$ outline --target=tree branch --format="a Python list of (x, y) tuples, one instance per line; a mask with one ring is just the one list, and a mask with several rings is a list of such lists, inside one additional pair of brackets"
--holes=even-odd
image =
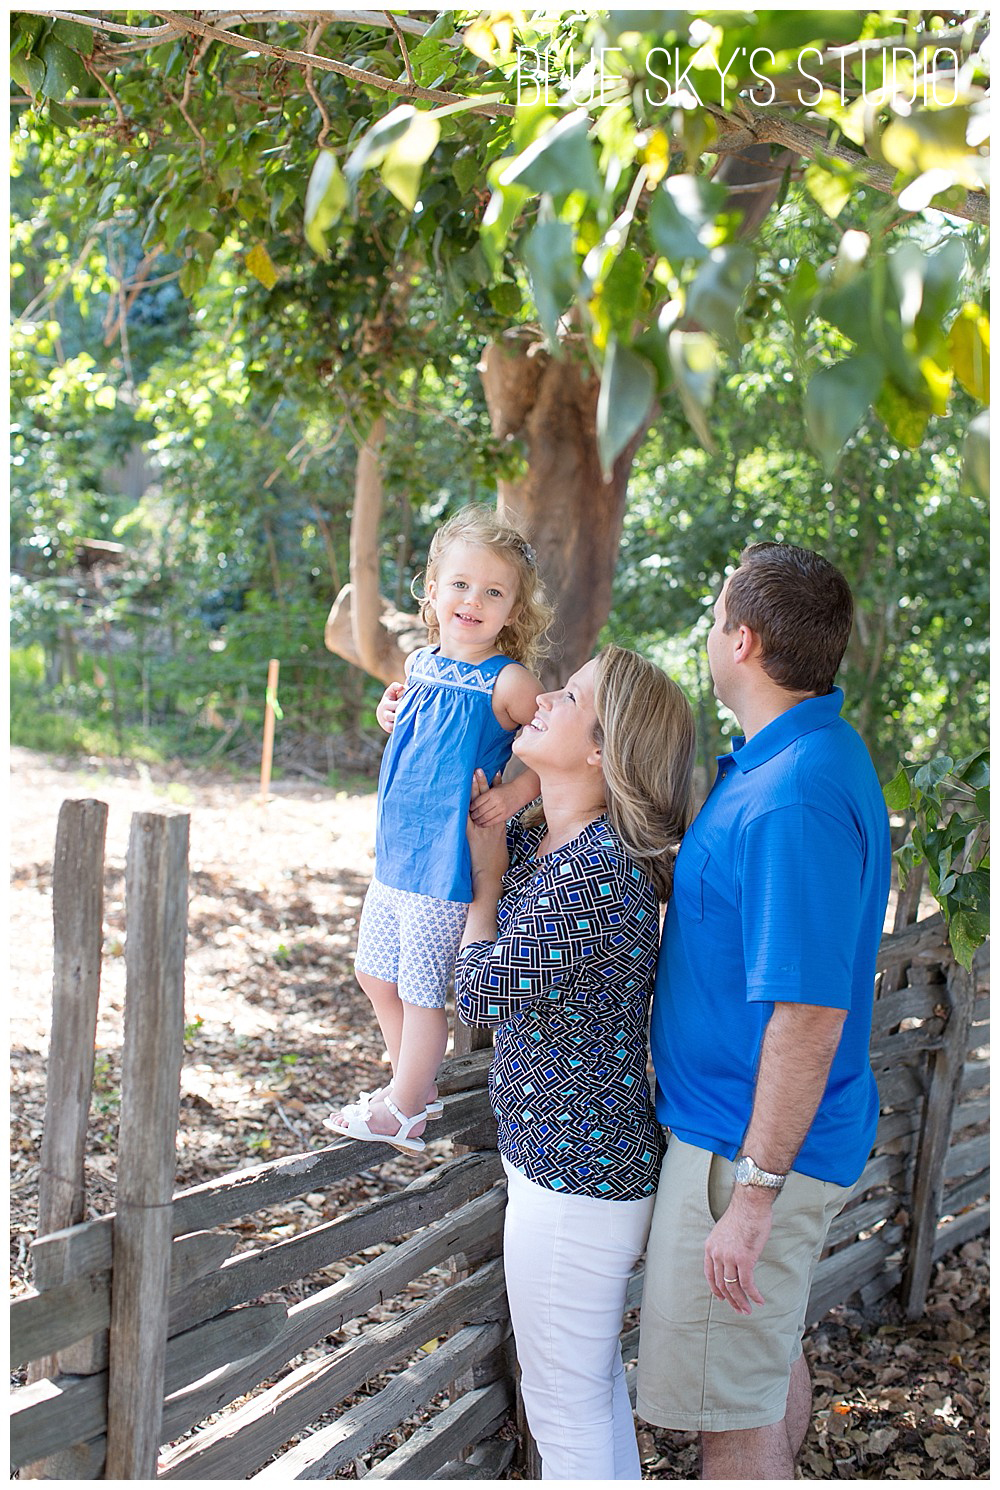
[[(296, 67), (332, 71), (364, 86), (372, 87), (404, 98), (417, 99), (446, 104), (467, 102), (469, 96), (398, 83), (374, 73), (351, 67), (330, 58), (290, 49), (279, 48), (260, 40), (243, 37), (233, 32), (214, 27), (192, 17), (171, 12), (153, 11), (159, 17), (170, 17), (173, 26), (195, 35), (212, 39)], [(471, 105), (469, 112), (486, 114), (491, 117), (501, 114), (513, 117), (516, 111), (513, 105), (496, 102)]]
[[(775, 113), (765, 113), (741, 100), (741, 110), (738, 116), (710, 105), (711, 112), (729, 128), (718, 140), (714, 148), (717, 154), (730, 154), (753, 142), (781, 145), (808, 159), (826, 156), (847, 165), (861, 177), (866, 185), (886, 195), (896, 195), (897, 173), (839, 142), (835, 143), (819, 131)], [(949, 214), (983, 225), (989, 224), (990, 199), (986, 192), (966, 191), (962, 203), (946, 208)]]

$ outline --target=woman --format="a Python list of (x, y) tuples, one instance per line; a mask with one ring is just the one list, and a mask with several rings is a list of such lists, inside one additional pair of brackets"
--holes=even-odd
[(646, 1082), (647, 1016), (658, 945), (658, 903), (669, 895), (674, 855), (690, 816), (695, 723), (679, 687), (637, 653), (611, 646), (576, 672), (561, 691), (539, 696), (535, 718), (519, 734), (513, 751), (541, 780), (541, 809), (530, 808), (507, 827), (477, 824), (477, 801), (490, 787), (477, 772), (469, 828), (474, 893), (456, 971), (456, 1004), (464, 1021), (497, 1029), (490, 1087), (508, 1188), (504, 1249), (507, 1286), (528, 1419), (547, 1479), (641, 1479), (640, 1462), (619, 1344), (627, 1280), (645, 1245), (663, 1149)]

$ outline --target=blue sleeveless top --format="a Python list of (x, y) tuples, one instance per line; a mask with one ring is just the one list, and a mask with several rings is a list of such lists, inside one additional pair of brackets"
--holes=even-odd
[(414, 654), (403, 695), (382, 757), (378, 791), (375, 878), (384, 885), (444, 900), (471, 902), (471, 868), (466, 829), (473, 774), (480, 767), (490, 782), (507, 765), (517, 730), (504, 730), (493, 713), (492, 696), (496, 677), (513, 659), (499, 654), (477, 664), (441, 657), (437, 647), (426, 647)]

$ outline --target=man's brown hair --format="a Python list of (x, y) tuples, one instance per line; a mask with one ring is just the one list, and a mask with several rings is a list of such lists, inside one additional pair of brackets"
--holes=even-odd
[(745, 624), (761, 639), (761, 663), (770, 680), (790, 691), (821, 695), (831, 692), (836, 672), (847, 646), (853, 622), (853, 598), (847, 580), (835, 566), (816, 552), (783, 543), (761, 542), (746, 547), (725, 591), (726, 632)]

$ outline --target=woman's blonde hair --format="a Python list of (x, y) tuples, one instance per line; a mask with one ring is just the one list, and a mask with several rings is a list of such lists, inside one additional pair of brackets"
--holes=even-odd
[(600, 748), (607, 800), (607, 816), (627, 849), (649, 876), (661, 903), (669, 898), (677, 849), (693, 814), (693, 770), (696, 742), (694, 716), (683, 690), (659, 668), (634, 651), (611, 645), (598, 654), (594, 696), (596, 713), (595, 740)]
[[(534, 550), (516, 528), (500, 519), (495, 510), (481, 505), (473, 505), (462, 509), (435, 531), (430, 545), (424, 583), (436, 580), (438, 568), (445, 551), (457, 541), (495, 550), (515, 570), (517, 577), (517, 599), (509, 620), (497, 638), (497, 650), (532, 670), (550, 649), (546, 634), (555, 613), (546, 598), (543, 584), (538, 574)], [(430, 643), (436, 644), (441, 636), (432, 600), (417, 590), (419, 575), (410, 589), (420, 604), (420, 614), (428, 629)]]

